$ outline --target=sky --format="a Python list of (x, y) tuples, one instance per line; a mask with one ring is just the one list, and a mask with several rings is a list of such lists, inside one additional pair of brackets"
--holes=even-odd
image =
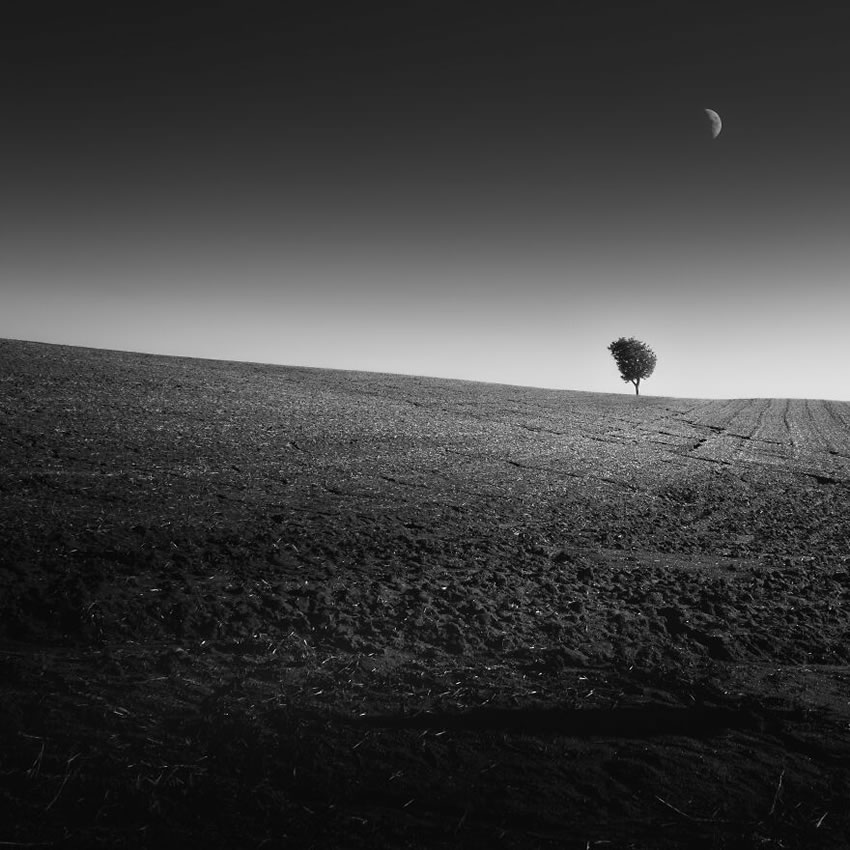
[[(619, 336), (637, 337), (655, 349), (659, 363), (643, 394), (717, 398), (769, 396), (850, 399), (850, 285), (850, 109), (850, 18), (839, 9), (810, 2), (793, 11), (741, 5), (727, 15), (718, 4), (576, 2), (563, 4), (422, 2), (322, 4), (242, 3), (147, 5), (20, 4), (0, 32), (0, 177), (0, 337), (175, 355), (424, 375), (602, 392), (628, 392), (606, 347)], [(718, 111), (724, 128), (713, 140), (704, 108)]]

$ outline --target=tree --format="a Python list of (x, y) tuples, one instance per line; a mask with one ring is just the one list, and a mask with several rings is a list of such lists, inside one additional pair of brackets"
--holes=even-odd
[(627, 338), (622, 337), (610, 344), (608, 348), (615, 360), (623, 381), (634, 383), (636, 395), (639, 395), (639, 387), (641, 380), (650, 377), (654, 370), (657, 358), (654, 352), (644, 343), (634, 338)]

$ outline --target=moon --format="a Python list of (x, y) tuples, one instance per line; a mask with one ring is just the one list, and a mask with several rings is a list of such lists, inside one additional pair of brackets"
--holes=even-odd
[(705, 107), (704, 111), (709, 120), (711, 127), (711, 133), (713, 139), (717, 137), (721, 131), (722, 127), (722, 122), (718, 113), (711, 109)]

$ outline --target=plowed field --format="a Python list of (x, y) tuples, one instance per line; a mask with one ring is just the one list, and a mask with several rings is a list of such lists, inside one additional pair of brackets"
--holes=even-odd
[(0, 845), (69, 847), (508, 847), (512, 848), (847, 847), (850, 841), (850, 403), (791, 399), (705, 400), (564, 392), (400, 376), (191, 360), (0, 340)]

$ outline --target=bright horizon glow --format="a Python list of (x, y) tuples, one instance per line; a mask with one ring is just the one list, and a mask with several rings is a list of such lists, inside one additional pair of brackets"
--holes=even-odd
[[(839, 365), (846, 347), (840, 311), (821, 319), (814, 303), (810, 313), (792, 311), (793, 296), (778, 297), (770, 310), (754, 304), (731, 317), (725, 314), (727, 301), (701, 303), (695, 293), (682, 294), (683, 308), (699, 310), (699, 320), (676, 326), (669, 317), (682, 307), (668, 304), (668, 292), (645, 295), (629, 321), (621, 317), (616, 305), (626, 296), (621, 292), (582, 299), (583, 310), (571, 307), (572, 295), (564, 291), (535, 302), (516, 294), (502, 295), (497, 305), (482, 304), (474, 286), (468, 294), (453, 292), (451, 315), (439, 312), (448, 296), (430, 300), (397, 293), (397, 301), (378, 295), (368, 298), (355, 287), (350, 298), (341, 292), (335, 302), (315, 284), (307, 290), (317, 294), (312, 300), (302, 293), (294, 309), (287, 291), (272, 292), (263, 282), (251, 288), (243, 284), (235, 294), (226, 283), (207, 289), (205, 300), (195, 297), (196, 286), (174, 287), (167, 297), (151, 298), (152, 285), (110, 293), (105, 283), (86, 292), (85, 287), (53, 290), (49, 320), (37, 301), (28, 314), (18, 309), (18, 328), (26, 333), (2, 333), (8, 338), (175, 356), (413, 375), (591, 392), (634, 393), (631, 385), (622, 381), (606, 345), (619, 336), (636, 336), (651, 345), (659, 357), (654, 375), (642, 383), (641, 394), (698, 398), (794, 397), (847, 400), (834, 376), (817, 370), (820, 361)], [(805, 356), (794, 356), (789, 344), (801, 326), (820, 323), (820, 334), (807, 340)]]

